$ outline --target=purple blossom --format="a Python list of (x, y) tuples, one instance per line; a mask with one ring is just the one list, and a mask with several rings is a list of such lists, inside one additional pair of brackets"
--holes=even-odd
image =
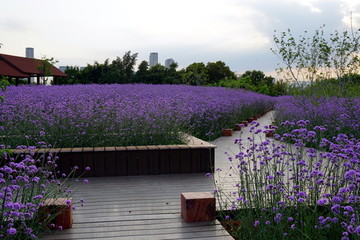
[(351, 170), (347, 171), (344, 175), (344, 177), (348, 180), (353, 180), (354, 176), (356, 175), (356, 171), (354, 170)]
[(340, 205), (338, 204), (336, 204), (332, 206), (331, 209), (335, 214), (340, 214)]
[(42, 199), (44, 197), (41, 195), (37, 195), (32, 198), (34, 199)]
[(11, 227), (12, 228), (7, 229), (7, 233), (10, 235), (14, 235), (18, 232), (17, 231), (16, 229)]
[(345, 206), (343, 207), (345, 211), (352, 212), (354, 212), (354, 210), (352, 206)]
[(298, 198), (297, 202), (298, 201), (300, 203), (306, 202), (305, 201), (305, 199), (303, 198)]
[(327, 204), (328, 200), (323, 198), (324, 199), (319, 199), (317, 202), (317, 204), (321, 206)]
[(334, 196), (331, 200), (332, 203), (336, 203), (337, 204), (342, 202), (343, 200), (343, 198), (339, 196)]

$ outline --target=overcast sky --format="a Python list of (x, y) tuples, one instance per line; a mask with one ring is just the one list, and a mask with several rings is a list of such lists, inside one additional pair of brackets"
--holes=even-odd
[(26, 47), (34, 47), (36, 58), (52, 57), (60, 62), (56, 66), (71, 65), (84, 66), (88, 63), (101, 62), (108, 58), (113, 61), (117, 56), (122, 57), (127, 50), (138, 54), (138, 64), (143, 60), (148, 61), (150, 52), (158, 52), (161, 65), (168, 58), (173, 58), (181, 68), (195, 62), (206, 62), (224, 61), (233, 71), (260, 70), (268, 73), (275, 69), (279, 60), (270, 50), (273, 45), (274, 30), (283, 31), (290, 28), (297, 36), (306, 30), (313, 31), (325, 23), (328, 32), (350, 30), (350, 13), (354, 27), (360, 28), (360, 0), (100, 0), (11, 0), (0, 3), (0, 42), (4, 45), (0, 48), (0, 53), (24, 56)]

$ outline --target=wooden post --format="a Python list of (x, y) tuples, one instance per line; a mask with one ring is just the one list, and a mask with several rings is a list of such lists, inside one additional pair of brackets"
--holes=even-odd
[(45, 200), (43, 207), (40, 208), (42, 212), (42, 213), (53, 214), (57, 214), (54, 218), (50, 223), (50, 224), (54, 224), (56, 229), (57, 228), (62, 227), (62, 229), (67, 229), (72, 228), (73, 219), (72, 218), (72, 209), (71, 204), (67, 204), (66, 202), (67, 200), (72, 201), (72, 199), (60, 198), (57, 199), (51, 198)]
[(216, 202), (215, 198), (212, 193), (206, 192), (190, 192), (186, 193), (181, 193), (181, 215), (185, 222), (193, 222), (212, 221), (215, 219), (216, 209)]
[(222, 136), (232, 136), (233, 134), (233, 130), (231, 129), (223, 129), (222, 134)]
[(234, 131), (241, 131), (241, 124), (235, 124)]

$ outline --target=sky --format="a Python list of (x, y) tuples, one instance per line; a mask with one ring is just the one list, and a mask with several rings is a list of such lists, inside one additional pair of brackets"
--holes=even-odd
[(350, 30), (351, 23), (355, 29), (360, 28), (360, 0), (100, 0), (10, 0), (0, 0), (0, 53), (21, 56), (25, 56), (25, 47), (34, 47), (35, 58), (52, 57), (58, 61), (57, 66), (75, 65), (84, 66), (96, 62), (103, 63), (107, 58), (111, 61), (117, 57), (122, 57), (127, 51), (138, 53), (137, 64), (144, 60), (149, 61), (150, 52), (158, 52), (160, 62), (163, 66), (166, 59), (173, 58), (182, 69), (195, 62), (204, 63), (222, 61), (233, 71), (240, 73), (249, 70), (259, 70), (270, 74), (277, 68), (280, 61), (270, 50), (274, 45), (273, 41), (274, 29), (278, 33), (290, 29), (296, 37), (306, 32), (313, 32), (325, 23), (325, 31), (329, 32)]

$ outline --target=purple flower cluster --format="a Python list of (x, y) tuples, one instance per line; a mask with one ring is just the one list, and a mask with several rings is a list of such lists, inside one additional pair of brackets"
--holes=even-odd
[[(240, 152), (229, 161), (230, 167), (226, 172), (232, 174), (232, 180), (236, 178), (238, 182), (231, 184), (236, 188), (229, 193), (220, 187), (227, 185), (221, 182), (215, 182), (219, 191), (215, 194), (221, 202), (220, 206), (227, 206), (227, 215), (229, 210), (233, 212), (231, 216), (237, 216), (241, 222), (249, 220), (253, 227), (248, 230), (253, 234), (259, 234), (256, 238), (262, 239), (261, 234), (265, 232), (270, 239), (282, 239), (284, 233), (299, 240), (311, 235), (313, 239), (331, 238), (340, 239), (344, 236), (356, 239), (360, 237), (360, 139), (343, 134), (339, 134), (329, 139), (321, 138), (320, 149), (305, 147), (312, 141), (329, 130), (321, 126), (313, 126), (311, 121), (298, 120), (294, 123), (289, 121), (281, 123), (285, 126), (290, 124), (293, 128), (290, 132), (275, 135), (275, 139), (264, 138), (264, 133), (270, 127), (265, 127), (263, 131), (256, 131), (261, 126), (256, 122), (251, 122), (250, 136), (246, 139), (236, 141), (240, 148)], [(252, 209), (249, 215), (244, 214), (244, 209)], [(253, 228), (265, 228), (260, 231)]]
[(299, 120), (308, 119), (311, 123), (311, 127), (318, 126), (318, 129), (322, 129), (324, 133), (321, 135), (324, 137), (330, 138), (338, 134), (343, 133), (356, 138), (360, 138), (360, 98), (339, 98), (335, 97), (321, 98), (297, 97), (283, 96), (285, 97), (279, 97), (275, 107), (277, 111), (276, 118), (278, 123), (285, 122), (290, 122), (285, 126), (279, 124), (279, 132), (285, 133), (293, 129)]
[[(4, 146), (0, 145), (0, 160), (0, 239), (36, 239), (47, 227), (51, 218), (49, 218), (43, 207), (46, 199), (69, 198), (72, 192), (69, 188), (70, 184), (69, 179), (62, 179), (57, 177), (55, 171), (57, 158), (50, 152), (42, 154), (35, 151), (35, 147), (19, 146), (15, 153), (10, 153), (4, 150)], [(66, 200), (66, 204), (73, 205), (70, 200)]]
[(151, 85), (141, 84), (135, 85), (127, 84), (93, 85), (49, 86), (32, 86), (10, 87), (4, 94), (6, 101), (0, 105), (0, 135), (5, 145), (34, 144), (42, 141), (51, 143), (56, 147), (74, 147), (167, 144), (178, 143), (183, 141), (178, 132), (185, 132), (204, 139), (211, 137), (216, 138), (223, 128), (231, 127), (240, 121), (271, 108), (275, 98), (242, 90), (234, 90), (216, 87), (200, 87), (177, 85)]

